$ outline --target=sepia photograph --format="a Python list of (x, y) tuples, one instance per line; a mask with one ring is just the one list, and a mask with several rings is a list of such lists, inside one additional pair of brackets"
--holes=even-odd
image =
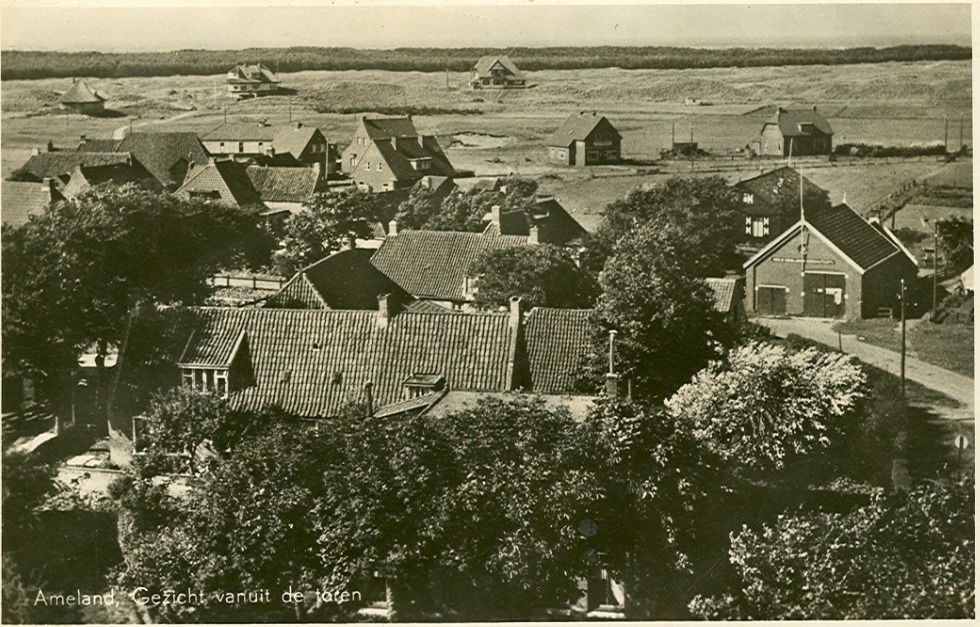
[(41, 624), (939, 620), (976, 619), (972, 2), (795, 3), (515, 0), (235, 0), (215, 3), (0, 0), (0, 280), (2, 339), (2, 597), (0, 624)]

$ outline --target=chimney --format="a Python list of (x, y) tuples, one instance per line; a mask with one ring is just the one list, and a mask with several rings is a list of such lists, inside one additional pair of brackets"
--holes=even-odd
[(501, 205), (492, 205), (490, 213), (490, 221), (499, 227), (500, 225), (500, 219)]
[(303, 127), (303, 123), (301, 122), (296, 122), (295, 127), (298, 130), (302, 128)]
[(817, 106), (815, 105), (813, 105), (812, 109), (814, 112), (817, 111)]
[(528, 243), (534, 245), (539, 243), (539, 227), (535, 225), (529, 226), (529, 234)]
[(80, 133), (80, 142), (85, 142), (86, 140), (86, 134), (82, 133), (81, 135)]
[(383, 294), (378, 296), (378, 314), (377, 321), (378, 327), (383, 329), (387, 327), (392, 317), (392, 300), (389, 294)]
[(34, 147), (33, 149), (32, 147), (31, 154), (33, 156), (38, 156), (41, 152), (40, 148)]
[(592, 111), (592, 116), (595, 117), (597, 116), (597, 111)]
[(510, 299), (509, 322), (510, 328), (515, 331), (519, 329), (521, 321), (521, 298), (517, 296), (512, 296)]
[(784, 108), (780, 106), (778, 107), (777, 108), (777, 113), (782, 113), (786, 110), (782, 109)]
[(615, 342), (616, 330), (609, 330), (609, 371), (606, 376), (606, 395), (614, 399), (618, 397), (618, 376), (615, 372)]
[(388, 227), (388, 236), (394, 236), (398, 235), (398, 225), (397, 220), (394, 219), (389, 222)]
[(52, 152), (54, 151), (54, 147), (52, 139), (47, 142), (46, 151), (48, 152)]

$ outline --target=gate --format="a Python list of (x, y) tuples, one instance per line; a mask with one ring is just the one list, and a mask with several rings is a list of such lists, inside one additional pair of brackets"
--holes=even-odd
[(756, 292), (756, 309), (758, 313), (765, 315), (786, 315), (786, 288), (779, 286), (758, 286)]
[(807, 272), (804, 276), (804, 315), (809, 317), (832, 318), (838, 318), (844, 315), (845, 308), (844, 301), (846, 277), (841, 274)]

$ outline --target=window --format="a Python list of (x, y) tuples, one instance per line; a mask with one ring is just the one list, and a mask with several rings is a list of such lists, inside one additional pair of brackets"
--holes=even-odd
[(770, 221), (768, 217), (758, 217), (752, 218), (751, 227), (751, 236), (757, 238), (768, 236), (770, 233)]
[(195, 389), (204, 392), (210, 391), (215, 392), (226, 398), (229, 392), (228, 377), (228, 371), (224, 369), (192, 368), (182, 368), (181, 373), (182, 383)]
[(365, 165), (367, 170), (369, 171), (371, 167), (371, 162), (369, 161), (367, 161)]
[(244, 152), (244, 142), (239, 142), (238, 145), (238, 152), (240, 153)]
[(742, 197), (742, 202), (745, 204), (754, 204), (754, 194), (750, 192), (743, 192)]
[(380, 172), (382, 171), (382, 164), (383, 163), (379, 162), (377, 164), (377, 171)]

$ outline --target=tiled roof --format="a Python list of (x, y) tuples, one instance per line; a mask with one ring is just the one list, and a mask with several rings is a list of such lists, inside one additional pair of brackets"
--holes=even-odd
[[(800, 173), (796, 169), (784, 166), (739, 182), (733, 186), (741, 192), (751, 192), (754, 201), (750, 204), (744, 203), (740, 204), (740, 211), (747, 215), (770, 215), (774, 206), (791, 207), (789, 218), (798, 217), (799, 211)], [(804, 176), (803, 183), (805, 194), (813, 193), (827, 195), (827, 191), (818, 186)]]
[(405, 230), (386, 238), (371, 260), (376, 267), (415, 297), (442, 300), (465, 301), (464, 282), (471, 264), (485, 251), (527, 245), (529, 238), (520, 236), (501, 236), (491, 232), (479, 233)]
[(63, 104), (87, 104), (91, 103), (104, 102), (104, 98), (100, 96), (91, 89), (85, 81), (79, 79), (60, 97), (59, 102)]
[(243, 207), (262, 204), (262, 199), (246, 173), (246, 166), (230, 160), (222, 160), (192, 169), (187, 173), (186, 182), (174, 193), (187, 198), (195, 193), (203, 193), (216, 192), (222, 202), (233, 204)]
[(30, 216), (41, 214), (52, 199), (49, 183), (20, 182), (3, 180), (0, 186), (0, 220), (4, 225), (18, 226), (27, 222)]
[(372, 250), (352, 249), (335, 253), (302, 269), (293, 276), (280, 292), (268, 299), (266, 307), (297, 307), (339, 309), (374, 309), (378, 307), (378, 296), (386, 294), (390, 297), (389, 304), (397, 310), (413, 299), (408, 293), (374, 266), (370, 260)]
[(362, 118), (364, 128), (369, 138), (373, 140), (382, 139), (390, 139), (394, 137), (405, 138), (418, 137), (418, 133), (410, 117), (371, 118), (365, 117)]
[(705, 280), (709, 288), (712, 290), (714, 298), (714, 310), (721, 313), (726, 313), (730, 312), (735, 301), (734, 298), (736, 293), (737, 279), (733, 278), (706, 278)]
[(589, 346), (590, 330), (589, 320), (592, 310), (584, 309), (561, 309), (536, 307), (527, 316), (525, 335), (532, 390), (541, 393), (569, 393), (575, 390), (574, 382), (581, 365), (584, 351)]
[(313, 126), (299, 125), (286, 125), (277, 127), (273, 140), (273, 144), (276, 154), (289, 154), (298, 159), (307, 146), (318, 132), (317, 128)]
[(204, 165), (208, 163), (208, 154), (197, 135), (192, 132), (175, 132), (163, 131), (159, 132), (135, 131), (127, 135), (118, 145), (117, 152), (129, 152), (163, 185), (170, 188), (183, 183), (183, 178), (189, 164)]
[(171, 308), (141, 311), (134, 317), (121, 358), (112, 404), (115, 410), (140, 411), (126, 402), (153, 381), (174, 386), (180, 381), (175, 367), (191, 341), (197, 351), (216, 361), (227, 357), (230, 339), (244, 332), (253, 384), (230, 392), (231, 406), (254, 411), (273, 404), (292, 414), (307, 417), (330, 417), (349, 401), (362, 400), (365, 384), (372, 381), (374, 401), (379, 407), (402, 399), (404, 378), (418, 372), (441, 373), (451, 390), (500, 391), (510, 388), (508, 360), (513, 337), (508, 314), (447, 315), (403, 313), (390, 320), (386, 328), (380, 325), (376, 311), (207, 308)]
[(581, 112), (569, 116), (548, 140), (545, 145), (567, 147), (572, 141), (584, 141), (603, 120), (615, 131), (615, 130), (606, 118), (593, 112)]
[(448, 393), (445, 389), (440, 391), (432, 392), (420, 396), (399, 401), (384, 406), (376, 410), (373, 416), (380, 417), (403, 416), (407, 414), (416, 414), (423, 413), (439, 401)]
[(481, 77), (490, 77), (490, 69), (497, 61), (516, 79), (524, 79), (524, 75), (506, 55), (500, 56), (482, 56), (475, 66), (474, 71)]
[(883, 234), (848, 206), (843, 203), (828, 209), (806, 211), (805, 221), (818, 231), (853, 261), (865, 270), (883, 260), (901, 251)]
[(475, 409), (481, 401), (490, 398), (496, 399), (504, 402), (522, 399), (534, 401), (540, 400), (546, 409), (553, 411), (567, 410), (572, 418), (578, 422), (584, 421), (593, 407), (596, 396), (573, 394), (529, 394), (518, 392), (503, 392), (481, 393), (451, 390), (426, 409), (425, 415), (436, 418)]
[(430, 313), (453, 314), (461, 314), (462, 312), (450, 309), (426, 300), (415, 300), (406, 306), (405, 310), (418, 313)]
[(817, 112), (815, 108), (793, 109), (784, 109), (780, 108), (777, 112), (773, 121), (768, 123), (776, 123), (784, 137), (799, 136), (808, 136), (815, 133), (801, 129), (800, 125), (812, 125), (814, 131), (827, 135), (833, 135), (833, 130), (823, 115)]
[(115, 139), (87, 138), (80, 141), (77, 151), (80, 152), (116, 152), (118, 146), (121, 140)]
[(184, 366), (206, 366), (218, 368), (226, 368), (230, 366), (235, 355), (235, 349), (241, 343), (247, 341), (244, 330), (221, 324), (221, 321), (214, 318), (203, 318), (200, 325), (191, 334), (183, 350), (178, 359), (178, 363)]
[(227, 122), (220, 125), (200, 136), (202, 140), (212, 141), (221, 140), (244, 141), (267, 141), (271, 143), (276, 136), (277, 127), (258, 123), (234, 122)]
[(152, 189), (160, 190), (159, 183), (136, 161), (131, 164), (118, 164), (87, 166), (79, 166), (71, 173), (68, 183), (61, 189), (61, 193), (67, 198), (73, 198), (91, 187), (106, 183), (121, 185), (132, 183), (140, 184)]
[(559, 245), (564, 245), (572, 241), (580, 239), (587, 235), (587, 231), (568, 213), (555, 198), (539, 199), (531, 216), (520, 210), (500, 214), (500, 232), (506, 235), (529, 235), (529, 220), (539, 228), (539, 241)]
[(255, 189), (265, 202), (292, 202), (301, 203), (306, 201), (313, 195), (318, 179), (318, 173), (314, 168), (291, 167), (274, 167), (248, 166), (246, 172)]
[(33, 156), (20, 168), (40, 180), (70, 175), (78, 166), (99, 166), (115, 164), (128, 164), (133, 156), (126, 152), (103, 153), (89, 152), (68, 152), (56, 151), (54, 152), (43, 152)]

